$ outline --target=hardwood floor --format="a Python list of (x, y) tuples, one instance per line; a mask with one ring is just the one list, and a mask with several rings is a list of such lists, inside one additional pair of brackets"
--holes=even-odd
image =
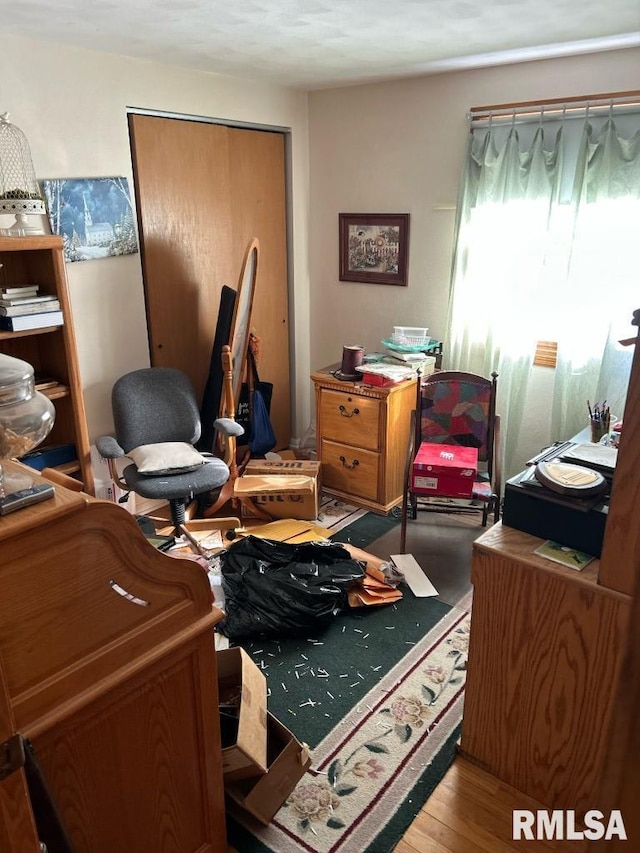
[(401, 841), (395, 848), (394, 853), (474, 853), (505, 853), (509, 851), (522, 851), (524, 846), (529, 850), (560, 850), (585, 851), (586, 841), (512, 841), (512, 809), (535, 809), (544, 808), (530, 798), (485, 772), (466, 759), (458, 756), (440, 784), (434, 791)]

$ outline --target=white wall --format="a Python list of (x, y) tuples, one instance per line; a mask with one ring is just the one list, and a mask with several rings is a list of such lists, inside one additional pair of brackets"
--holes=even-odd
[[(322, 91), (309, 94), (283, 88), (14, 37), (0, 36), (0, 69), (3, 101), (0, 105), (28, 137), (38, 178), (126, 175), (132, 181), (126, 109), (132, 107), (292, 128), (292, 315), (293, 436), (301, 437), (312, 419), (310, 371), (340, 359), (343, 344), (357, 342), (374, 351), (394, 324), (428, 325), (434, 337), (444, 336), (456, 198), (466, 136), (466, 113), (470, 106), (632, 89), (637, 86), (640, 50), (634, 49)], [(67, 268), (91, 438), (111, 429), (110, 390), (114, 380), (124, 372), (149, 363), (139, 255), (70, 264)], [(338, 212), (410, 212), (411, 216), (409, 284), (407, 288), (338, 282)], [(549, 440), (545, 403), (551, 372), (542, 370), (523, 437), (525, 455)], [(0, 227), (11, 224), (0, 216)]]
[[(295, 347), (293, 377), (302, 392), (297, 395), (298, 422), (306, 424), (309, 410), (308, 299), (308, 134), (307, 95), (290, 89), (187, 70), (21, 38), (0, 36), (1, 111), (10, 111), (10, 119), (27, 135), (38, 179), (126, 175), (134, 193), (127, 121), (127, 107), (292, 128), (292, 203), (293, 211), (292, 270), (295, 317), (291, 319)], [(148, 365), (149, 360), (140, 259), (140, 254), (68, 264), (67, 269), (90, 437), (112, 430), (110, 393), (114, 380), (125, 371)], [(6, 227), (14, 219), (0, 216), (0, 227)]]
[[(473, 106), (586, 95), (637, 89), (640, 49), (632, 49), (438, 75), (379, 84), (310, 92), (309, 108), (310, 128), (311, 256), (311, 363), (313, 370), (340, 360), (343, 343), (362, 343), (368, 351), (381, 350), (380, 340), (391, 332), (393, 325), (429, 326), (432, 337), (443, 338), (445, 333), (456, 202), (467, 135), (466, 113)], [(338, 212), (406, 212), (410, 214), (409, 287), (339, 282)], [(520, 441), (522, 461), (549, 442), (548, 398), (554, 372), (536, 367), (535, 383)]]

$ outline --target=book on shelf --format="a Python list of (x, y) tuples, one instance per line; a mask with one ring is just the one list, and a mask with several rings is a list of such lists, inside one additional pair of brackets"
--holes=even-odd
[(40, 313), (23, 315), (11, 317), (0, 316), (0, 330), (5, 331), (21, 331), (47, 327), (52, 326), (62, 326), (64, 321), (62, 311), (57, 310)]
[(39, 285), (17, 285), (15, 286), (5, 286), (7, 287), (0, 286), (0, 298), (19, 297), (24, 297), (37, 295), (39, 290)]
[(37, 295), (18, 297), (11, 296), (5, 297), (0, 297), (0, 306), (10, 307), (12, 306), (32, 304), (43, 303), (54, 301), (58, 298), (52, 294), (43, 294), (41, 295)]
[(58, 387), (60, 384), (58, 380), (50, 377), (41, 377), (35, 376), (35, 390), (42, 391), (52, 389)]
[(10, 306), (5, 306), (0, 303), (0, 316), (11, 317), (48, 312), (60, 309), (60, 302), (56, 299), (41, 302)]

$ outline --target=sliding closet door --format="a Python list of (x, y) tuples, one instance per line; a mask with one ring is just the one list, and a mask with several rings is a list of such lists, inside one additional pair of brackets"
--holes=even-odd
[(264, 342), (260, 367), (261, 378), (274, 383), (272, 419), (280, 448), (288, 445), (290, 432), (289, 356), (287, 298), (285, 176), (284, 134), (249, 130), (185, 120), (131, 114), (130, 124), (149, 338), (152, 365), (177, 367), (190, 375), (200, 400), (207, 378), (222, 285), (236, 288), (246, 246), (252, 237), (259, 237), (261, 252), (251, 327)]
[(250, 233), (260, 239), (260, 255), (252, 315), (252, 327), (263, 342), (259, 366), (260, 378), (274, 383), (271, 418), (278, 440), (278, 447), (288, 447), (290, 436), (289, 343), (287, 286), (285, 175), (284, 134), (229, 128), (229, 157), (232, 192), (233, 256), (242, 258), (246, 248), (245, 234)]

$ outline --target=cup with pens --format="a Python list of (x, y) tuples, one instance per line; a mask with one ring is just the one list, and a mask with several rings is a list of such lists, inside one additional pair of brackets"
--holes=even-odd
[(589, 414), (590, 432), (590, 439), (592, 443), (599, 443), (609, 433), (611, 421), (610, 410), (605, 401), (601, 404), (597, 403), (592, 407), (589, 401), (587, 401)]

